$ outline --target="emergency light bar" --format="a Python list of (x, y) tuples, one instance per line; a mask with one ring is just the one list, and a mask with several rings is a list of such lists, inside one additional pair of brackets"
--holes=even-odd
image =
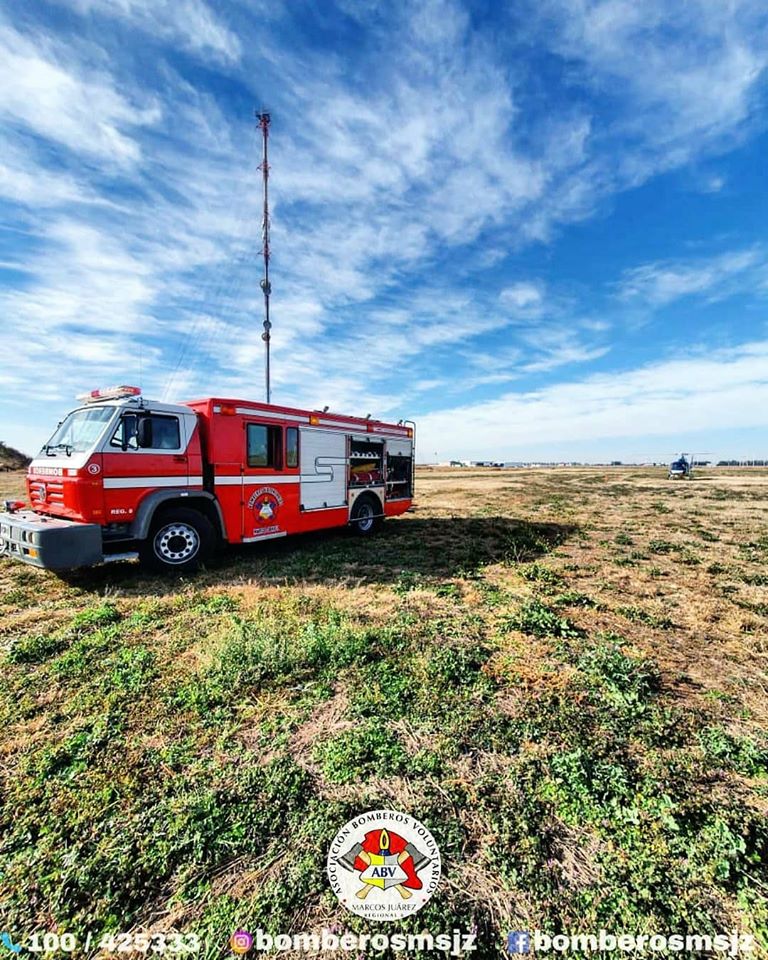
[(141, 394), (141, 388), (134, 386), (123, 385), (113, 387), (94, 390), (83, 394), (77, 395), (76, 399), (85, 403), (94, 402), (107, 399), (116, 399), (131, 396), (137, 396)]

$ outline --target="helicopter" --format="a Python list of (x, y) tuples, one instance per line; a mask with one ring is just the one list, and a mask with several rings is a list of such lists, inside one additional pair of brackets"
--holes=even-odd
[(688, 460), (689, 455), (682, 453), (679, 458), (670, 463), (668, 477), (670, 479), (690, 479), (692, 474), (693, 466), (693, 459), (692, 455)]

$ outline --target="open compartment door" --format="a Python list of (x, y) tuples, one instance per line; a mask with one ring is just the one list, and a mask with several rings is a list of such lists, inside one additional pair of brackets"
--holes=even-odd
[(387, 475), (386, 494), (388, 500), (409, 499), (413, 497), (413, 443), (411, 439), (400, 438), (386, 440), (387, 463)]
[(301, 497), (300, 501), (302, 510), (312, 510), (334, 508), (347, 505), (347, 437), (342, 432), (303, 428), (300, 432)]

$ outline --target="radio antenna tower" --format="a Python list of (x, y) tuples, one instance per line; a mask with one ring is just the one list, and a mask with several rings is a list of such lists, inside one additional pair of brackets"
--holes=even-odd
[(263, 155), (260, 167), (263, 177), (263, 209), (262, 232), (263, 245), (262, 250), (264, 262), (264, 275), (260, 283), (264, 296), (265, 316), (263, 327), (262, 339), (265, 345), (265, 386), (266, 402), (270, 404), (271, 396), (270, 373), (270, 348), (271, 334), (270, 305), (271, 285), (269, 277), (270, 247), (270, 227), (268, 193), (269, 170), (268, 155), (268, 140), (271, 117), (268, 112), (261, 111), (256, 113), (263, 137)]

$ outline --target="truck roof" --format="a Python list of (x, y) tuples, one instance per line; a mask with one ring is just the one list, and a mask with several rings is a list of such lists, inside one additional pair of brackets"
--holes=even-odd
[(310, 410), (235, 398), (209, 397), (184, 402), (186, 406), (195, 409), (211, 407), (214, 413), (220, 411), (216, 408), (233, 408), (236, 414), (257, 414), (278, 419), (289, 419), (312, 424), (318, 426), (347, 426), (359, 428), (364, 432), (384, 432), (407, 436), (412, 435), (412, 430), (402, 422), (395, 423), (373, 419), (369, 417), (357, 417), (324, 410)]
[(183, 414), (189, 414), (189, 405), (177, 403), (171, 403), (164, 401), (151, 399), (142, 395), (130, 396), (95, 398), (88, 401), (79, 403), (78, 406), (72, 408), (72, 413), (76, 410), (87, 409), (103, 406), (122, 408), (134, 408), (138, 410), (150, 409), (156, 412)]

